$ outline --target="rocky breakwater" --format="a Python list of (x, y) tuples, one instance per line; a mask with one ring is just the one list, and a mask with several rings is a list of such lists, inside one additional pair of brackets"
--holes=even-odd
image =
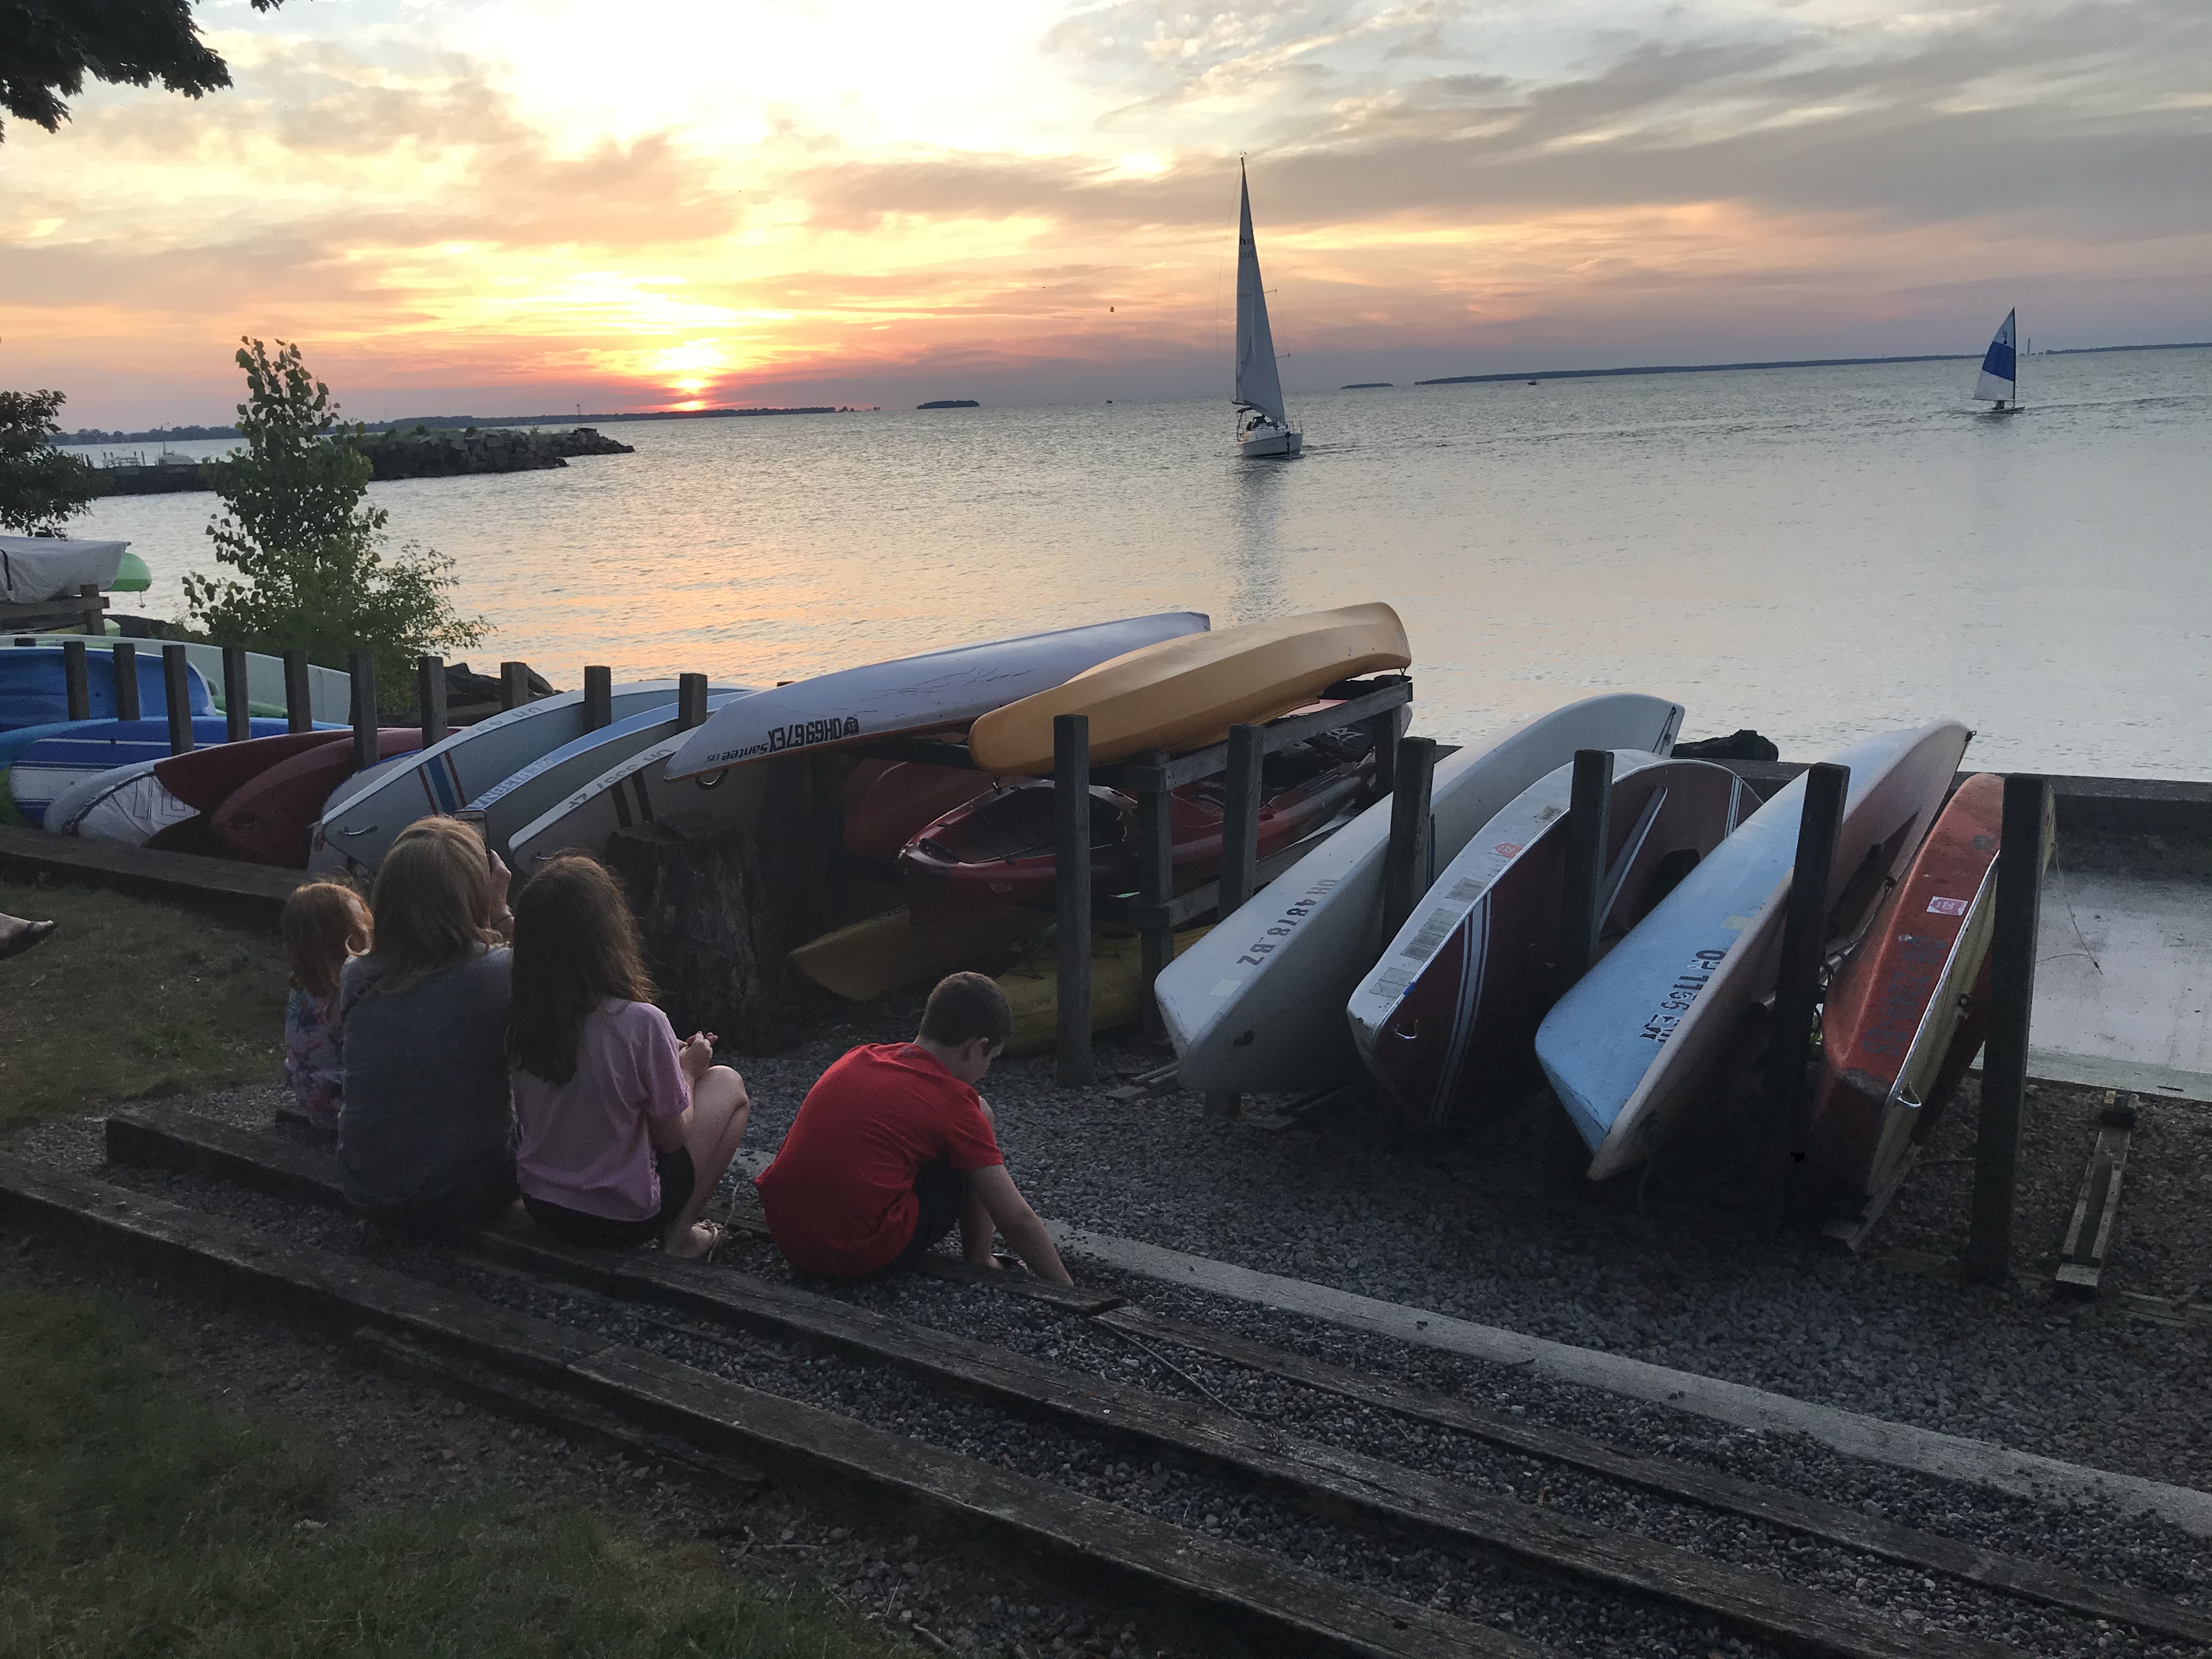
[[(377, 433), (352, 440), (372, 463), (372, 482), (562, 468), (572, 456), (632, 453), (634, 449), (587, 427), (557, 431), (541, 428), (475, 428), (436, 430), (420, 426), (409, 431)], [(198, 463), (173, 454), (155, 464), (117, 464), (96, 469), (105, 495), (136, 495), (205, 490), (213, 487)]]

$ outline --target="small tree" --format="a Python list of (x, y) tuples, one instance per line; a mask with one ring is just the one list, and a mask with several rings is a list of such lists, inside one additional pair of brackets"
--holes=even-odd
[(318, 663), (342, 667), (353, 649), (374, 653), (380, 690), (397, 706), (412, 686), (412, 659), (420, 653), (476, 645), (486, 633), (483, 621), (459, 617), (449, 599), (452, 561), (412, 543), (386, 553), (386, 513), (363, 501), (372, 465), (357, 447), (362, 428), (341, 422), (327, 386), (306, 371), (298, 345), (280, 341), (273, 358), (261, 340), (246, 339), (235, 359), (248, 378), (248, 401), (237, 407), (245, 453), (201, 464), (228, 515), (207, 526), (219, 562), (240, 572), (246, 580), (187, 574), (183, 582), (194, 624), (223, 642), (274, 651), (299, 648)]
[(93, 469), (80, 459), (59, 452), (50, 441), (59, 431), (55, 416), (66, 398), (62, 392), (43, 390), (28, 392), (0, 392), (0, 531), (34, 536), (60, 536), (67, 520), (79, 514), (101, 490)]
[[(146, 87), (158, 80), (170, 91), (192, 97), (232, 84), (226, 63), (202, 41), (187, 0), (0, 0), (0, 110), (53, 132), (70, 114), (65, 98), (80, 94), (86, 79)], [(273, 9), (282, 0), (252, 0), (256, 10)]]

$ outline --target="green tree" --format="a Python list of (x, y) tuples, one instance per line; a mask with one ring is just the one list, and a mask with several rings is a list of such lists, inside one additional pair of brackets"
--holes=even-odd
[(374, 652), (383, 698), (394, 707), (412, 685), (412, 660), (420, 653), (476, 645), (484, 637), (485, 623), (458, 616), (448, 596), (454, 584), (451, 560), (413, 544), (387, 552), (386, 512), (364, 502), (372, 464), (357, 448), (362, 428), (339, 422), (328, 387), (306, 370), (298, 345), (280, 341), (273, 357), (260, 340), (246, 338), (235, 358), (247, 378), (248, 400), (237, 407), (244, 453), (201, 464), (228, 515), (207, 526), (219, 562), (240, 572), (246, 580), (187, 574), (183, 580), (193, 624), (223, 642), (272, 651), (300, 648), (321, 665), (343, 667), (353, 649)]
[[(158, 79), (167, 90), (192, 97), (232, 84), (226, 64), (200, 39), (189, 0), (0, 0), (0, 110), (53, 132), (70, 114), (64, 98), (79, 94), (87, 79), (148, 87)], [(273, 10), (282, 0), (251, 0), (256, 10)]]
[(101, 493), (94, 471), (82, 459), (55, 449), (50, 441), (59, 430), (55, 417), (66, 398), (62, 392), (42, 390), (30, 392), (0, 392), (0, 531), (31, 535), (60, 535), (66, 520), (82, 512), (88, 502)]

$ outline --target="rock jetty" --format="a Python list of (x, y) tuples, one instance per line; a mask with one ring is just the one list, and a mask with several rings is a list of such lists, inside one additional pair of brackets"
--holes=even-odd
[[(574, 455), (630, 454), (635, 449), (586, 426), (562, 431), (535, 428), (433, 429), (422, 426), (408, 431), (376, 434), (355, 441), (371, 462), (373, 482), (562, 468)], [(153, 465), (115, 465), (96, 469), (106, 495), (136, 495), (204, 490), (212, 488), (198, 461), (168, 455)]]

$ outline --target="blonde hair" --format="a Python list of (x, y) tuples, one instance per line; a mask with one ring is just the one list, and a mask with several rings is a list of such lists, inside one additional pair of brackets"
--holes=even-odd
[(377, 955), (386, 968), (384, 988), (396, 989), (477, 954), (481, 948), (501, 942), (492, 923), (495, 914), (486, 846), (475, 830), (451, 817), (435, 817), (416, 821), (395, 837), (378, 871), (372, 900)]
[(295, 888), (285, 902), (280, 923), (289, 986), (325, 1001), (336, 993), (341, 969), (350, 955), (364, 953), (371, 948), (374, 930), (367, 903), (351, 886), (320, 880)]

